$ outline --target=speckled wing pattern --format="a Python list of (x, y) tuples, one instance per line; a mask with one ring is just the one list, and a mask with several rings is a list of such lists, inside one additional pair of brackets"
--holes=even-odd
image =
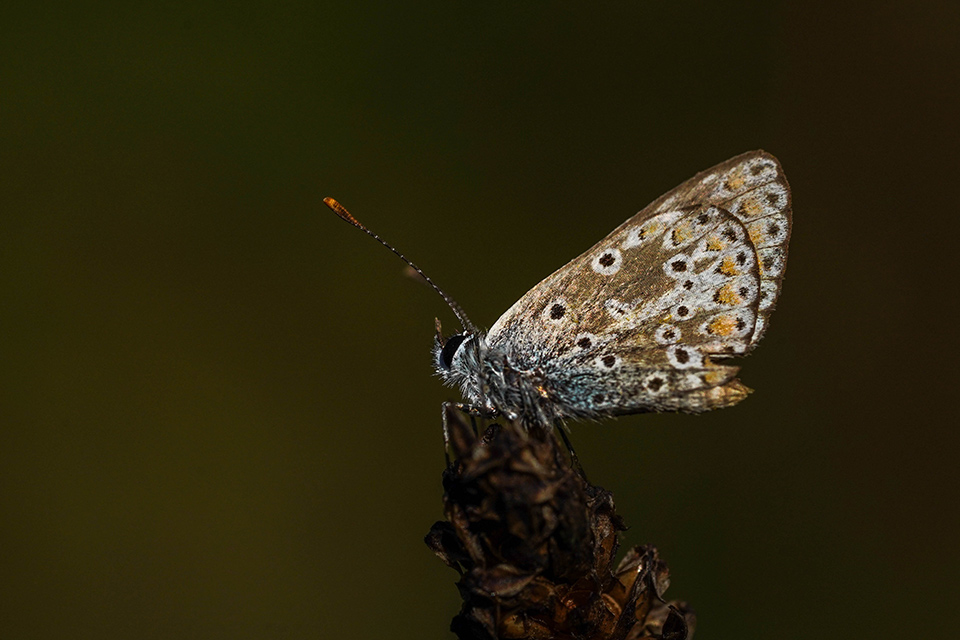
[(595, 417), (649, 411), (701, 411), (737, 403), (750, 391), (735, 378), (738, 368), (715, 363), (715, 359), (748, 354), (763, 334), (778, 295), (786, 261), (791, 219), (790, 189), (776, 158), (757, 150), (734, 158), (697, 175), (653, 202), (591, 248), (531, 289), (492, 326), (486, 342), (506, 353), (518, 368), (542, 371), (548, 384), (544, 391), (567, 417)]

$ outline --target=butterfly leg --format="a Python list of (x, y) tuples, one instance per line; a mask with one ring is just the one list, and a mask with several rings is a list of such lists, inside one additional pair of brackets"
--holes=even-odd
[(571, 442), (568, 437), (566, 432), (564, 423), (559, 418), (554, 421), (555, 431), (559, 433), (564, 444), (569, 452), (572, 465), (585, 482), (589, 482)]
[(456, 402), (445, 402), (441, 404), (442, 412), (442, 421), (445, 459), (448, 467), (450, 463), (449, 450), (450, 452), (450, 433), (448, 419), (448, 410), (453, 409), (461, 413), (470, 417), (473, 432), (475, 437), (479, 437), (476, 417), (491, 418), (498, 415), (475, 405)]

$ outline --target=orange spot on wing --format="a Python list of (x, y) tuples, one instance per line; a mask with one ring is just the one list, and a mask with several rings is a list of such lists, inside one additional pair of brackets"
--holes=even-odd
[(720, 267), (720, 272), (727, 276), (733, 276), (738, 275), (738, 272), (735, 259), (731, 256), (723, 257)]
[(734, 332), (736, 328), (736, 320), (731, 316), (720, 316), (711, 321), (708, 326), (708, 329), (711, 334), (721, 336), (727, 336)]
[(745, 180), (741, 172), (737, 171), (730, 176), (726, 181), (725, 185), (727, 189), (732, 191), (736, 191), (742, 188), (745, 184)]
[(766, 239), (766, 234), (762, 224), (753, 224), (748, 229), (748, 233), (751, 241), (756, 245), (762, 245), (764, 240)]
[(724, 374), (719, 371), (709, 371), (702, 376), (703, 382), (709, 385), (716, 385), (721, 383), (724, 379)]
[(742, 214), (747, 217), (754, 217), (758, 215), (762, 212), (762, 209), (754, 197), (743, 199), (739, 209)]
[(720, 303), (728, 305), (736, 305), (742, 303), (743, 299), (735, 290), (732, 284), (727, 284), (720, 289), (717, 294), (717, 299)]
[(686, 241), (692, 236), (690, 227), (686, 224), (683, 224), (675, 229), (672, 234), (672, 238), (675, 244), (681, 244)]
[(724, 246), (723, 242), (716, 236), (712, 236), (708, 238), (706, 246), (707, 250), (714, 251), (719, 251), (723, 250)]

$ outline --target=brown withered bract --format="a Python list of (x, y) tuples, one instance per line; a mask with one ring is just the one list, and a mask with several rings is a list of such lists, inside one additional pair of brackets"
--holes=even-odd
[(443, 476), (446, 521), (436, 522), (424, 541), (443, 561), (461, 574), (458, 587), (465, 602), (450, 627), (461, 640), (490, 640), (500, 638), (533, 638), (625, 640), (653, 639), (684, 640), (692, 636), (694, 616), (684, 603), (664, 601), (663, 595), (669, 583), (667, 568), (653, 547), (634, 547), (615, 565), (620, 532), (625, 530), (610, 493), (587, 482), (583, 475), (572, 468), (549, 430), (529, 430), (517, 424), (492, 425), (479, 440), (457, 411), (450, 409), (447, 415), (453, 461)]

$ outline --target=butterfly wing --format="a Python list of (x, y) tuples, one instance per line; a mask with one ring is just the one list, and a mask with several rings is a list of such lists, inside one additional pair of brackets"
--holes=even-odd
[(599, 415), (652, 410), (701, 410), (736, 403), (749, 391), (734, 379), (737, 368), (715, 364), (710, 358), (747, 354), (761, 337), (780, 288), (790, 228), (790, 192), (777, 159), (759, 150), (732, 159), (692, 178), (653, 202), (590, 249), (531, 289), (494, 324), (487, 337), (487, 343), (505, 352), (519, 368), (543, 370), (552, 382), (551, 394), (567, 415)]

